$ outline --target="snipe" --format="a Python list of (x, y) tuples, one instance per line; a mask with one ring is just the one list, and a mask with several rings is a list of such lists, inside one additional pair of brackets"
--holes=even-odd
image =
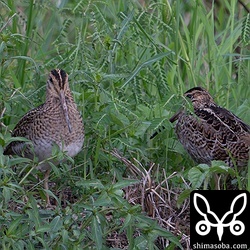
[(204, 89), (200, 87), (196, 87), (187, 91), (184, 95), (185, 97), (190, 98), (194, 109), (194, 115), (184, 110), (181, 110), (170, 119), (172, 123), (176, 121), (175, 130), (179, 140), (190, 155), (198, 163), (204, 163), (210, 165), (212, 160), (220, 160), (225, 162), (228, 166), (232, 167), (236, 165), (240, 167), (247, 165), (249, 159), (250, 145), (250, 126), (245, 123), (239, 118), (228, 110), (217, 105), (210, 94)]
[[(59, 69), (55, 69), (50, 72), (47, 82), (46, 89), (46, 98), (45, 103), (31, 110), (23, 116), (14, 129), (12, 133), (12, 137), (24, 137), (30, 140), (31, 144), (25, 142), (15, 141), (11, 142), (4, 150), (4, 155), (17, 155), (26, 157), (31, 159), (38, 158), (39, 162), (43, 161), (50, 157), (51, 157), (52, 149), (55, 144), (59, 146), (60, 150), (65, 151), (68, 156), (73, 157), (81, 151), (84, 139), (84, 130), (81, 116), (73, 99), (69, 86), (67, 73), (63, 70)], [(45, 173), (44, 187), (48, 190), (48, 179), (51, 168), (49, 163), (45, 161), (44, 163), (39, 164), (37, 168)], [(47, 205), (50, 205), (50, 201), (47, 193)], [(58, 164), (58, 162), (53, 162), (54, 164)]]

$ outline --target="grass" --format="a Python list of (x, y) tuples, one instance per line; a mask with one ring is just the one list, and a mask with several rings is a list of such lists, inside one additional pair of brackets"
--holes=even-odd
[[(0, 36), (1, 40), (0, 49), (0, 115), (1, 128), (0, 141), (0, 240), (2, 249), (109, 249), (113, 239), (120, 240), (120, 248), (125, 245), (132, 249), (163, 249), (167, 246), (171, 249), (181, 243), (186, 248), (184, 235), (188, 234), (189, 222), (184, 220), (184, 231), (174, 223), (165, 223), (166, 218), (187, 205), (190, 187), (206, 188), (214, 171), (229, 172), (216, 163), (211, 171), (204, 166), (196, 166), (178, 142), (169, 119), (183, 104), (182, 94), (191, 87), (202, 86), (209, 90), (218, 104), (229, 109), (249, 124), (250, 120), (249, 90), (250, 68), (249, 46), (250, 30), (249, 14), (237, 0), (215, 2), (203, 1), (169, 1), (165, 0), (149, 1), (24, 1), (0, 1)], [(50, 193), (60, 204), (54, 212), (44, 209), (44, 193), (41, 174), (34, 167), (37, 163), (20, 157), (10, 158), (2, 155), (3, 149), (10, 139), (10, 132), (23, 114), (45, 100), (45, 84), (48, 73), (52, 68), (62, 68), (68, 72), (74, 97), (84, 121), (86, 137), (81, 154), (59, 167), (53, 165), (50, 180), (55, 186)], [(165, 211), (157, 214), (160, 196), (165, 208), (172, 207), (173, 213)], [(163, 125), (167, 129), (152, 140), (148, 138)], [(243, 188), (249, 190), (249, 170), (243, 177)], [(62, 157), (60, 152), (54, 152), (54, 157)], [(160, 220), (149, 219), (157, 215)]]

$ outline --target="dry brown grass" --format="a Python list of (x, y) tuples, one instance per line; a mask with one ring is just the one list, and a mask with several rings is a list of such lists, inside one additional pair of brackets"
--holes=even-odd
[[(157, 221), (161, 227), (171, 232), (180, 238), (180, 242), (185, 249), (190, 249), (190, 238), (189, 199), (187, 199), (179, 206), (177, 203), (178, 196), (183, 190), (171, 187), (170, 180), (178, 174), (174, 171), (171, 175), (167, 176), (165, 170), (160, 168), (160, 166), (153, 163), (149, 166), (148, 170), (136, 159), (134, 158), (130, 160), (125, 157), (115, 149), (111, 153), (112, 155), (124, 163), (127, 167), (127, 173), (129, 178), (141, 180), (138, 184), (132, 185), (124, 189), (126, 199), (131, 204), (137, 205), (139, 204), (144, 212), (151, 218)], [(168, 239), (162, 237), (158, 237), (157, 242), (158, 249), (164, 249), (169, 243)], [(160, 175), (162, 179), (160, 182), (155, 181), (154, 176), (155, 171), (161, 171)], [(119, 236), (124, 240), (124, 233)], [(188, 185), (182, 177), (184, 183), (188, 188)], [(116, 239), (120, 238), (116, 233)], [(123, 246), (125, 250), (127, 246)]]

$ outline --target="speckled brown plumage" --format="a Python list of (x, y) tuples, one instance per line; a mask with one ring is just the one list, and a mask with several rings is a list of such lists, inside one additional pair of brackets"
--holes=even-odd
[[(61, 150), (66, 151), (68, 155), (72, 157), (79, 153), (82, 148), (84, 139), (84, 132), (82, 119), (78, 111), (69, 87), (68, 80), (68, 76), (65, 71), (57, 69), (50, 72), (46, 87), (46, 99), (45, 103), (36, 108), (33, 109), (23, 116), (14, 129), (12, 133), (12, 137), (25, 137), (31, 141), (31, 145), (25, 142), (12, 141), (6, 148), (4, 152), (5, 155), (11, 155), (15, 154), (20, 156), (24, 156), (31, 159), (37, 157), (39, 161), (43, 161), (51, 156), (52, 148), (55, 144), (58, 145)], [(45, 186), (47, 189), (48, 185), (47, 180), (50, 168), (49, 163), (44, 162), (37, 167), (43, 171), (47, 171), (47, 175), (45, 179)], [(59, 162), (53, 162), (57, 164)]]
[(209, 93), (204, 89), (200, 87), (196, 87), (187, 91), (184, 96), (191, 99), (192, 104), (194, 108), (194, 115), (185, 110), (181, 110), (170, 119), (171, 122), (177, 121), (175, 126), (175, 130), (179, 140), (187, 151), (196, 162), (210, 164), (212, 160), (223, 160), (228, 166), (233, 167), (235, 164), (240, 167), (242, 166), (246, 166), (249, 158), (250, 140), (250, 126), (245, 123), (235, 115), (229, 111), (217, 105)]

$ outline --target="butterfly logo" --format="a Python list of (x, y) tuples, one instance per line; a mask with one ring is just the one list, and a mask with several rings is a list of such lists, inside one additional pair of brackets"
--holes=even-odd
[[(212, 211), (211, 212), (210, 206), (206, 198), (202, 195), (198, 193), (195, 193), (193, 199), (193, 203), (196, 210), (204, 219), (199, 221), (196, 225), (195, 229), (198, 234), (202, 236), (208, 235), (212, 227), (217, 228), (217, 234), (220, 242), (221, 242), (225, 227), (229, 227), (231, 233), (236, 236), (243, 234), (245, 230), (245, 226), (243, 222), (237, 219), (237, 215), (238, 216), (243, 212), (246, 207), (247, 203), (247, 197), (246, 193), (238, 194), (233, 200), (230, 207), (230, 210), (223, 215), (220, 220), (217, 215)], [(235, 204), (240, 202), (240, 199), (243, 199), (243, 206), (237, 211)], [(206, 211), (204, 211), (204, 206), (199, 208), (198, 204), (198, 200), (204, 204)], [(231, 221), (227, 223), (224, 221), (229, 219), (232, 217)]]

